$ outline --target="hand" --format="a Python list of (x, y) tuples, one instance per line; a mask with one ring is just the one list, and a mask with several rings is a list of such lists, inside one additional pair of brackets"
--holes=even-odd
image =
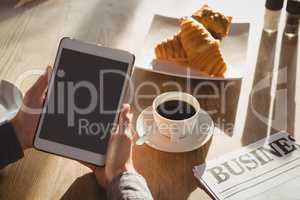
[(16, 133), (18, 139), (23, 149), (24, 150), (32, 147), (33, 139), (36, 129), (37, 125), (42, 109), (44, 100), (48, 85), (48, 77), (50, 77), (52, 71), (50, 66), (48, 66), (44, 74), (40, 76), (38, 80), (35, 83), (26, 93), (23, 100), (22, 106), (17, 114), (11, 121)]
[(120, 114), (118, 127), (116, 132), (112, 133), (108, 146), (108, 150), (107, 150), (105, 167), (97, 167), (93, 165), (87, 164), (82, 163), (91, 169), (94, 173), (96, 177), (97, 181), (102, 187), (106, 187), (113, 179), (113, 178), (117, 176), (123, 172), (130, 171), (135, 171), (134, 167), (132, 163), (132, 129), (131, 125), (132, 115), (130, 112), (130, 107), (128, 104), (124, 104), (122, 110)]

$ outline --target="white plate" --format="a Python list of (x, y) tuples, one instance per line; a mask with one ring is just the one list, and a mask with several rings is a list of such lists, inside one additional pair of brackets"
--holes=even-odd
[(11, 83), (7, 81), (3, 80), (1, 80), (0, 83), (0, 123), (2, 123), (4, 121), (12, 119), (16, 114), (20, 108), (22, 104), (22, 94), (20, 90)]
[(201, 79), (216, 80), (239, 79), (243, 78), (243, 73), (247, 65), (247, 53), (249, 36), (250, 24), (248, 23), (232, 23), (230, 32), (228, 36), (224, 38), (221, 42), (221, 47), (224, 58), (228, 66), (228, 69), (224, 76), (225, 77), (211, 77), (200, 73), (192, 69), (188, 69), (188, 67), (177, 64), (172, 62), (162, 61), (155, 60), (154, 47), (159, 43), (169, 37), (175, 34), (180, 29), (179, 24), (179, 19), (177, 18), (168, 17), (157, 15), (155, 15), (153, 19), (152, 24), (148, 33), (146, 37), (144, 45), (139, 53), (136, 58), (136, 67), (151, 71), (162, 73), (164, 74), (182, 77), (188, 77)]
[(170, 138), (159, 133), (154, 122), (152, 111), (152, 106), (149, 107), (142, 111), (137, 120), (136, 125), (136, 129), (138, 134), (140, 138), (142, 138), (147, 145), (155, 149), (162, 151), (175, 153), (192, 151), (199, 148), (207, 142), (211, 137), (214, 131), (214, 124), (209, 114), (202, 110), (198, 117), (201, 117), (201, 121), (208, 125), (206, 129), (202, 127), (200, 132), (199, 129), (195, 128), (192, 134), (190, 134), (185, 137), (181, 139), (176, 143), (171, 143)]

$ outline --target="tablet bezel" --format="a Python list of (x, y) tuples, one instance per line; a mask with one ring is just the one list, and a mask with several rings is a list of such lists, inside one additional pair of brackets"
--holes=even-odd
[[(105, 165), (105, 155), (100, 154), (78, 148), (67, 145), (44, 139), (40, 138), (40, 133), (43, 122), (45, 116), (46, 110), (50, 95), (47, 95), (45, 99), (43, 108), (41, 116), (40, 116), (34, 139), (33, 145), (36, 149), (50, 153), (73, 159), (101, 166)], [(62, 38), (60, 42), (54, 65), (52, 75), (49, 84), (49, 91), (51, 91), (54, 85), (54, 81), (61, 55), (62, 49), (68, 49), (84, 53), (102, 57), (126, 63), (128, 63), (128, 68), (127, 73), (130, 77), (131, 75), (134, 62), (134, 55), (126, 51), (113, 49), (81, 42), (70, 38)], [(118, 105), (118, 110), (119, 110), (124, 98), (124, 97), (128, 83), (128, 79), (126, 79), (124, 85), (122, 89), (122, 93)], [(113, 122), (116, 123), (118, 119), (118, 115), (117, 113)]]

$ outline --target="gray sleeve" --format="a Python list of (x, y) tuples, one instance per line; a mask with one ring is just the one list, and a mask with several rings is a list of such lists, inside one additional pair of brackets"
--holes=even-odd
[(152, 200), (153, 198), (151, 193), (144, 178), (140, 175), (138, 173), (132, 172), (125, 172), (116, 177), (115, 177), (107, 189), (107, 198), (110, 200)]

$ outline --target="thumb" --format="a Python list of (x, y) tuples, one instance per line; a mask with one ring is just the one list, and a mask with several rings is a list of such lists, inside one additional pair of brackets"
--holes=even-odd
[(128, 127), (130, 120), (130, 105), (128, 104), (124, 104), (122, 108), (122, 110), (120, 114), (119, 122), (119, 126), (118, 133), (121, 134), (125, 134), (126, 131)]
[(51, 74), (52, 70), (50, 66), (49, 65), (46, 69), (46, 70), (43, 75), (41, 75), (37, 81), (34, 84), (31, 88), (30, 91), (36, 98), (43, 98), (44, 95), (48, 86), (48, 80)]

